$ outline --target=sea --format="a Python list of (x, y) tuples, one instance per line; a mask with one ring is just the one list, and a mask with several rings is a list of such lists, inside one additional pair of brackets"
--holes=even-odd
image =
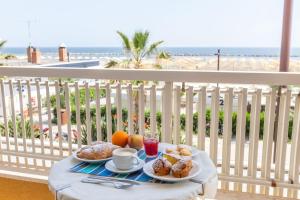
[[(216, 56), (217, 50), (220, 49), (221, 56), (236, 57), (279, 57), (280, 53), (280, 48), (248, 48), (226, 47), (222, 48), (212, 47), (166, 47), (158, 49), (168, 52), (172, 56), (194, 56), (205, 57)], [(68, 50), (71, 56), (80, 56), (84, 59), (85, 58), (92, 58), (96, 59), (106, 57), (121, 57), (125, 56), (122, 47), (68, 47)], [(22, 57), (26, 56), (26, 47), (7, 47), (0, 49), (1, 53), (8, 54), (13, 54), (18, 57)], [(50, 59), (57, 57), (57, 47), (42, 47), (37, 49), (41, 50), (42, 56)], [(293, 48), (290, 55), (292, 59), (300, 59), (300, 48)]]

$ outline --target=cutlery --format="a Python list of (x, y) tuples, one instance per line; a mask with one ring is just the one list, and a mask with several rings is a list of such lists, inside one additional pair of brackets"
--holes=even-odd
[(194, 179), (190, 179), (190, 183), (191, 182), (202, 184), (205, 183), (203, 181)]
[(63, 190), (67, 188), (71, 187), (71, 184), (66, 184), (59, 186), (56, 188), (55, 189), (55, 200), (59, 199), (58, 198), (58, 193)]
[(104, 180), (112, 181), (116, 181), (120, 182), (129, 183), (135, 185), (140, 185), (140, 183), (136, 181), (132, 180), (125, 179), (112, 177), (108, 177), (94, 176), (88, 176), (89, 179)]
[(115, 187), (113, 188), (120, 189), (126, 189), (133, 186), (132, 184), (119, 182), (115, 181), (101, 180), (92, 179), (86, 178), (87, 179), (83, 179), (80, 181), (84, 183), (99, 184), (103, 184), (108, 183), (113, 185)]

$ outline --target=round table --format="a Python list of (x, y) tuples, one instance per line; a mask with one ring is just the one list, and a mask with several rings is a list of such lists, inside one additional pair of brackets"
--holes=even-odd
[[(199, 163), (199, 164), (202, 169), (199, 175), (192, 181), (186, 181), (173, 184), (169, 184), (147, 183), (143, 182), (139, 185), (134, 186), (128, 189), (117, 189), (103, 185), (82, 183), (80, 180), (90, 175), (86, 174), (76, 173), (70, 172), (70, 168), (79, 163), (78, 161), (71, 157), (71, 156), (58, 162), (51, 168), (48, 180), (49, 189), (54, 193), (57, 199), (62, 200), (80, 199), (81, 200), (98, 200), (100, 199), (111, 200), (176, 200), (191, 199), (199, 195), (203, 195), (208, 198), (214, 198), (216, 194), (218, 178), (216, 168), (206, 152), (200, 151), (198, 155), (193, 159)], [(161, 151), (167, 147), (170, 144), (160, 143), (159, 150)]]

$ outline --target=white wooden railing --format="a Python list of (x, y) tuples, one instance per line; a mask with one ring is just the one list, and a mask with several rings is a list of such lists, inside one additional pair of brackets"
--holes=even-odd
[[(299, 198), (300, 188), (299, 180), (300, 150), (300, 98), (299, 93), (300, 73), (233, 72), (146, 70), (135, 70), (125, 69), (119, 70), (97, 69), (0, 67), (0, 76), (4, 78), (0, 82), (1, 97), (0, 110), (0, 122), (3, 126), (0, 140), (1, 158), (1, 170), (22, 172), (47, 175), (48, 170), (54, 162), (70, 155), (72, 151), (83, 145), (82, 138), (86, 138), (86, 143), (90, 144), (93, 140), (101, 140), (105, 137), (110, 142), (113, 131), (125, 128), (131, 134), (138, 128), (139, 134), (159, 132), (163, 142), (184, 143), (197, 146), (201, 150), (207, 151), (213, 161), (218, 167), (221, 189)], [(284, 85), (280, 99), (277, 134), (277, 142), (273, 143), (274, 129), (277, 123), (275, 116), (277, 92), (276, 86)], [(61, 101), (65, 101), (67, 124), (63, 126), (61, 116)], [(52, 123), (53, 115), (53, 108), (50, 104), (54, 96), (57, 115), (57, 124)], [(80, 119), (80, 110), (84, 110), (87, 114), (83, 125)], [(236, 131), (232, 132), (233, 124), (233, 113), (237, 113), (236, 118)], [(263, 139), (259, 138), (262, 115), (263, 117)], [(122, 118), (122, 111), (125, 107), (129, 111), (126, 119)], [(145, 128), (145, 113), (148, 109), (150, 114)], [(206, 109), (210, 109), (210, 121), (206, 121)], [(139, 85), (132, 85), (131, 80), (143, 80)], [(219, 123), (219, 111), (223, 111), (223, 122)], [(250, 111), (249, 130), (246, 129), (247, 116)], [(86, 103), (82, 104), (79, 99), (82, 91)], [(181, 90), (181, 82), (186, 82), (185, 92)], [(138, 113), (135, 117), (135, 98), (138, 106)], [(57, 78), (71, 78), (75, 81), (59, 80)], [(33, 127), (36, 127), (39, 138), (35, 137)], [(156, 113), (161, 111), (161, 125)], [(101, 107), (105, 107), (106, 113), (101, 115)], [(49, 129), (46, 137), (43, 131), (45, 127)], [(115, 106), (116, 114), (112, 116), (111, 111)], [(95, 116), (90, 115), (93, 108), (95, 108)], [(180, 114), (185, 114), (185, 119), (181, 119)], [(63, 89), (64, 99), (60, 96)], [(249, 132), (249, 140), (245, 135)], [(289, 140), (288, 132), (292, 133)], [(73, 139), (74, 132), (77, 140)], [(184, 131), (181, 126), (184, 122)], [(53, 137), (57, 132), (57, 138)]]

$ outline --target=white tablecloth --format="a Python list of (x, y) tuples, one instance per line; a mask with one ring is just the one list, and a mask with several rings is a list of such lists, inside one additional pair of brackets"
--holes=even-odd
[[(199, 194), (203, 194), (209, 198), (214, 198), (217, 190), (217, 183), (218, 181), (216, 168), (206, 153), (201, 151), (195, 159), (200, 165), (202, 169), (200, 174), (195, 179), (203, 182), (204, 184), (202, 188), (202, 184), (189, 181), (173, 184), (141, 183), (141, 185), (134, 186), (126, 190), (116, 189), (112, 187), (93, 184), (89, 184), (80, 182), (82, 178), (89, 176), (89, 174), (73, 173), (68, 170), (79, 162), (74, 159), (69, 157), (55, 164), (50, 171), (48, 181), (49, 189), (55, 194), (57, 193), (58, 200), (71, 200), (75, 199), (86, 200), (156, 200), (180, 200), (191, 199), (198, 196)], [(57, 192), (57, 189), (67, 184), (71, 184), (71, 187), (66, 188)], [(164, 149), (167, 144), (160, 143), (160, 150)]]

